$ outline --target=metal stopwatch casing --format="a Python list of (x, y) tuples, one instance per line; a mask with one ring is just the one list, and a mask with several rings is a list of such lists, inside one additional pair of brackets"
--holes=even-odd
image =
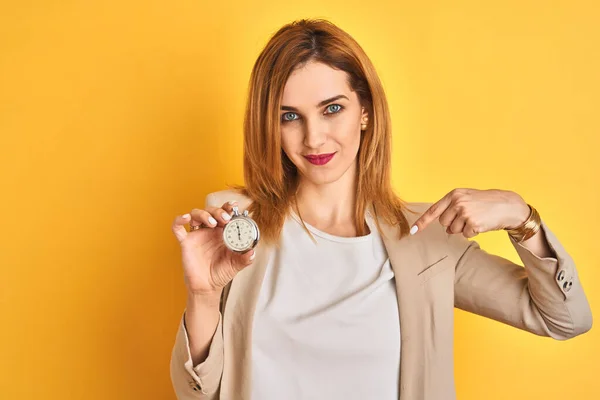
[(231, 250), (238, 253), (244, 253), (253, 248), (257, 245), (260, 237), (260, 232), (257, 224), (252, 218), (248, 216), (248, 211), (246, 210), (241, 214), (239, 213), (238, 206), (233, 206), (233, 215), (230, 221), (225, 226), (223, 232), (223, 240), (226, 246)]

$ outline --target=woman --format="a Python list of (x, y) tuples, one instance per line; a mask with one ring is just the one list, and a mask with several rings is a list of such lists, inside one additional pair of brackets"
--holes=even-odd
[[(501, 190), (455, 189), (435, 203), (405, 203), (394, 194), (390, 181), (391, 131), (386, 97), (374, 68), (360, 46), (345, 32), (325, 20), (302, 20), (284, 26), (270, 40), (253, 67), (244, 126), (244, 168), (246, 185), (209, 194), (204, 208), (176, 218), (172, 230), (181, 244), (188, 299), (173, 349), (170, 375), (178, 399), (402, 399), (455, 399), (453, 371), (453, 310), (455, 306), (537, 334), (563, 340), (590, 330), (593, 318), (573, 261), (537, 213), (517, 193)], [(243, 254), (232, 253), (224, 246), (221, 232), (232, 216), (233, 205), (248, 211), (262, 231), (258, 247)], [(525, 267), (486, 252), (469, 239), (482, 232), (505, 229)]]

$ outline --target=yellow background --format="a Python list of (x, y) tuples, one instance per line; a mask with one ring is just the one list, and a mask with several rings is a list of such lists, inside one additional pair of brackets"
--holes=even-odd
[[(249, 72), (262, 46), (281, 25), (299, 17), (327, 17), (355, 37), (374, 61), (388, 94), (394, 126), (394, 186), (409, 201), (436, 201), (454, 187), (499, 188), (518, 192), (537, 209), (574, 258), (593, 309), (599, 311), (599, 251), (597, 230), (600, 223), (599, 57), (600, 9), (595, 1), (421, 2), (409, 1), (176, 1), (110, 1), (2, 2), (0, 8), (0, 203), (2, 229), (0, 235), (0, 399), (174, 399), (168, 371), (171, 348), (185, 302), (178, 246), (170, 228), (173, 218), (203, 204), (205, 194), (242, 181), (242, 116)], [(458, 399), (600, 399), (600, 328), (565, 343), (543, 338), (457, 310), (455, 358)], [(476, 237), (486, 250), (520, 261), (503, 231)]]

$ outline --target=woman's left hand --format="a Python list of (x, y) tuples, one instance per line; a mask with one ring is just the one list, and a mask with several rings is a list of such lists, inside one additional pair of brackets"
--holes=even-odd
[(462, 233), (467, 239), (484, 232), (498, 230), (516, 228), (526, 221), (530, 214), (530, 210), (527, 204), (521, 196), (514, 192), (494, 189), (486, 190), (460, 188), (453, 190), (431, 206), (415, 223), (411, 229), (411, 235), (424, 229), (434, 220), (439, 217), (440, 224), (447, 227), (446, 232), (450, 234)]

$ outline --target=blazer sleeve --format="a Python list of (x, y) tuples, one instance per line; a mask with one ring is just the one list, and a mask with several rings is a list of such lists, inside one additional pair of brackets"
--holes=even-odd
[(170, 364), (170, 373), (172, 384), (178, 400), (191, 400), (195, 399), (208, 400), (215, 400), (219, 398), (219, 389), (223, 368), (223, 363), (224, 355), (223, 350), (222, 315), (220, 315), (218, 324), (210, 345), (208, 357), (201, 363), (194, 367), (191, 355), (188, 336), (185, 324), (185, 312), (184, 310), (179, 326), (172, 352)]
[(592, 313), (572, 257), (568, 254), (554, 234), (542, 219), (540, 230), (547, 240), (556, 257), (541, 258), (508, 235), (523, 264), (519, 265), (507, 259), (487, 252), (481, 248), (477, 241), (468, 239), (461, 235), (447, 234), (450, 251), (457, 259), (455, 274), (455, 307), (493, 319), (538, 335), (551, 337), (558, 340), (565, 340), (589, 331), (592, 326)]
[[(221, 303), (218, 324), (209, 348), (209, 353), (206, 360), (194, 367), (193, 364), (185, 322), (185, 309), (181, 318), (170, 360), (170, 373), (172, 384), (178, 400), (218, 400), (220, 386), (224, 363), (224, 349), (222, 315), (222, 305)], [(205, 207), (217, 205), (219, 200), (212, 192), (205, 197)]]

